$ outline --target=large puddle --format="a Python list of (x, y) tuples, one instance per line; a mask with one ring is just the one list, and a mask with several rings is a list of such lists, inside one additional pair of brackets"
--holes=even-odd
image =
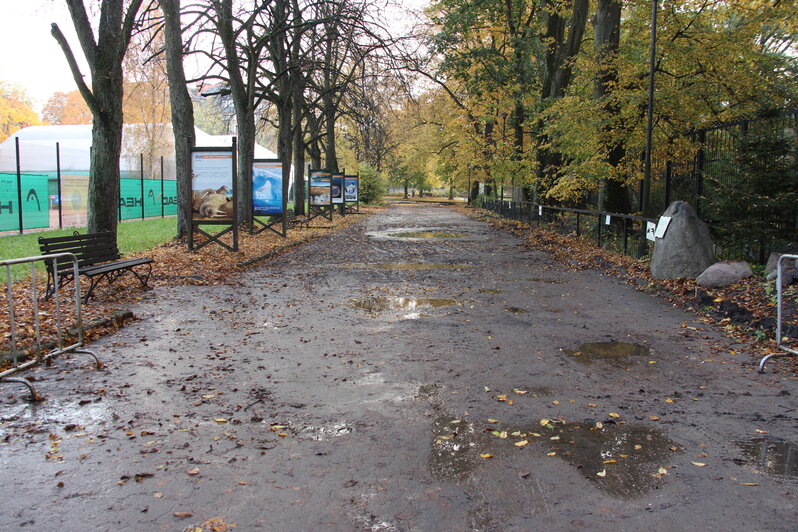
[(776, 478), (788, 480), (798, 480), (798, 445), (788, 441), (770, 437), (762, 437), (736, 443), (741, 450), (748, 462), (755, 470)]
[(632, 499), (655, 489), (666, 475), (663, 468), (669, 461), (669, 456), (678, 451), (677, 447), (656, 428), (634, 424), (548, 423), (546, 427), (538, 424), (520, 428), (503, 427), (499, 423), (476, 427), (474, 423), (450, 418), (442, 418), (435, 421), (432, 428), (433, 436), (429, 467), (432, 474), (438, 479), (459, 482), (466, 480), (474, 470), (492, 458), (499, 459), (514, 452), (523, 452), (529, 448), (537, 448), (550, 457), (556, 457), (572, 465), (588, 480), (599, 489), (617, 498)]
[(370, 296), (365, 298), (354, 299), (350, 301), (351, 306), (364, 310), (370, 313), (377, 313), (389, 311), (411, 311), (426, 308), (440, 308), (450, 306), (457, 306), (461, 304), (457, 301), (452, 299), (436, 298), (417, 298), (393, 296)]
[(643, 345), (639, 344), (619, 342), (598, 342), (594, 343), (586, 343), (581, 345), (575, 350), (570, 350), (562, 349), (563, 353), (570, 355), (579, 362), (586, 364), (590, 364), (597, 360), (617, 364), (623, 364), (628, 363), (630, 357), (645, 357), (650, 353), (649, 348)]
[(397, 270), (401, 271), (412, 270), (430, 270), (461, 269), (470, 268), (474, 265), (462, 264), (437, 264), (415, 263), (345, 263), (340, 266), (347, 268), (369, 269), (386, 270)]
[(448, 239), (461, 238), (467, 236), (463, 233), (437, 231), (407, 231), (403, 232), (389, 233), (389, 236), (400, 238), (417, 239)]

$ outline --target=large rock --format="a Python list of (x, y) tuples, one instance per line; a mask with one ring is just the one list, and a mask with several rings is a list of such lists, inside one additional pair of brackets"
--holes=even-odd
[(735, 262), (722, 262), (716, 263), (710, 266), (697, 277), (696, 282), (699, 286), (709, 288), (720, 288), (732, 285), (745, 278), (753, 276), (753, 272), (749, 264), (743, 261)]
[[(776, 270), (779, 258), (785, 253), (776, 252), (772, 252), (769, 256), (766, 266), (765, 271), (768, 274)], [(784, 270), (796, 267), (796, 263), (795, 259), (785, 259), (782, 263)], [(786, 254), (797, 255), (798, 253), (791, 252)]]
[(711, 237), (707, 225), (699, 219), (690, 205), (682, 201), (676, 201), (670, 205), (663, 215), (672, 218), (664, 237), (656, 239), (653, 254), (650, 265), (652, 276), (656, 279), (662, 279), (695, 278), (715, 262)]

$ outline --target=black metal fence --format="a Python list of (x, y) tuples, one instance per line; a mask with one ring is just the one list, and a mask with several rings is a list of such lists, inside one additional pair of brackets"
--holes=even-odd
[(502, 200), (484, 199), (483, 207), (504, 217), (544, 227), (562, 234), (570, 235), (591, 240), (599, 247), (637, 258), (648, 256), (653, 249), (653, 242), (646, 238), (646, 230), (656, 223), (655, 219), (629, 215), (596, 211), (539, 205), (534, 203)]

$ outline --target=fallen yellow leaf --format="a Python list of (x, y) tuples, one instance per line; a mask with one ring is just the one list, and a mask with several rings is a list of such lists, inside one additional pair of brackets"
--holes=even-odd
[(607, 473), (606, 474), (606, 469), (596, 473), (597, 476), (601, 477), (605, 477)]
[(556, 456), (557, 453), (555, 452), (551, 452), (547, 453), (547, 456), (554, 457), (552, 456)]
[(620, 414), (612, 412), (608, 414), (610, 416), (608, 417), (616, 418), (616, 419), (620, 417)]
[(634, 447), (635, 450), (640, 450), (642, 449), (642, 445), (638, 444), (635, 444)]
[(698, 467), (703, 467), (707, 464), (701, 462), (691, 461), (691, 464)]
[(487, 423), (495, 424), (499, 422), (499, 421), (495, 419), (490, 419), (490, 417), (487, 421), (489, 422)]
[(522, 440), (513, 444), (517, 447), (522, 447), (528, 444), (529, 443), (528, 440)]
[(666, 401), (664, 402), (668, 403), (672, 403), (675, 401), (671, 398), (668, 398), (664, 400)]
[(603, 464), (613, 464), (617, 463), (617, 460), (613, 459), (611, 459), (603, 461)]
[(592, 407), (597, 407), (597, 404), (593, 403), (588, 403), (587, 406)]
[(214, 420), (216, 423), (223, 424), (228, 422), (228, 420), (224, 418), (214, 418)]
[(483, 453), (479, 455), (481, 456), (480, 457), (484, 459), (489, 459), (494, 457), (495, 456), (489, 453)]
[(664, 467), (660, 467), (658, 470), (658, 473), (661, 475), (665, 475), (668, 473), (666, 469)]
[(505, 394), (501, 395), (499, 395), (497, 396), (497, 400), (500, 402), (505, 402), (507, 399), (507, 395)]
[(544, 418), (540, 420), (540, 424), (541, 426), (545, 426), (549, 424), (551, 420)]
[(655, 421), (659, 420), (660, 418), (658, 416), (654, 415), (650, 415), (649, 418), (650, 420)]
[(759, 483), (749, 482), (742, 482), (744, 483), (740, 483), (740, 485), (745, 486), (759, 486)]
[(555, 400), (551, 402), (553, 403), (551, 404), (555, 405), (559, 405), (560, 403), (559, 401)]

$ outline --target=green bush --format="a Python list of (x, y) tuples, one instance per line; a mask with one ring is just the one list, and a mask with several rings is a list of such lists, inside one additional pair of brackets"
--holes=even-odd
[(367, 204), (379, 202), (386, 191), (386, 184), (384, 178), (380, 175), (378, 171), (365, 162), (360, 165), (359, 198), (360, 201)]
[(732, 159), (720, 164), (722, 179), (708, 177), (708, 183), (715, 192), (708, 200), (707, 213), (712, 225), (714, 236), (722, 248), (733, 250), (741, 249), (750, 260), (763, 262), (767, 257), (767, 253), (775, 247), (795, 241), (794, 224), (798, 202), (798, 167), (796, 163), (794, 138), (780, 129), (767, 128), (737, 135), (738, 154)]

